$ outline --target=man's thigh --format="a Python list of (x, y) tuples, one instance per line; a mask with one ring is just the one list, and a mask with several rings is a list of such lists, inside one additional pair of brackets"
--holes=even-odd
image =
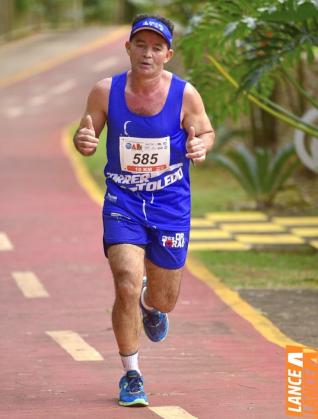
[(163, 268), (166, 270), (177, 270), (183, 267), (185, 263), (188, 249), (189, 239), (189, 229), (177, 232), (174, 232), (157, 229), (151, 229), (148, 233), (149, 241), (145, 248), (146, 252), (146, 258), (159, 267)]

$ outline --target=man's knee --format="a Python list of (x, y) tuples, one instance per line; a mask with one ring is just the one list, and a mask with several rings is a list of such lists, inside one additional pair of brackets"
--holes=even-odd
[(150, 299), (153, 307), (158, 310), (162, 312), (167, 313), (171, 312), (175, 307), (177, 302), (178, 296), (178, 292), (162, 292), (164, 291), (159, 289), (157, 292), (155, 291), (150, 294)]
[(173, 300), (163, 301), (156, 303), (154, 308), (155, 308), (161, 312), (165, 313), (169, 313), (170, 312), (174, 309), (176, 305), (177, 299)]
[(126, 269), (124, 269), (117, 273), (114, 279), (115, 281), (115, 287), (116, 299), (125, 302), (130, 303), (134, 303), (137, 301), (139, 301), (141, 288), (141, 277), (140, 281), (133, 273)]

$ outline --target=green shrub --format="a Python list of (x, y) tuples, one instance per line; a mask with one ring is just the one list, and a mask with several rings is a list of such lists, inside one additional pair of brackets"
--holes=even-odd
[(294, 145), (291, 143), (280, 148), (276, 153), (272, 153), (270, 149), (256, 148), (253, 154), (246, 146), (238, 145), (225, 155), (218, 153), (212, 154), (211, 158), (230, 172), (238, 181), (248, 195), (255, 200), (258, 209), (263, 209), (271, 206), (278, 191), (282, 189), (284, 185), (300, 164), (294, 150)]

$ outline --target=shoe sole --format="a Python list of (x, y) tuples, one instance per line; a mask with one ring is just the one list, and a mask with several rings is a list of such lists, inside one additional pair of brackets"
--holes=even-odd
[(131, 402), (125, 402), (120, 400), (118, 401), (119, 405), (126, 407), (134, 406), (139, 407), (137, 406), (142, 407), (150, 405), (148, 404), (150, 403), (142, 399), (137, 399)]

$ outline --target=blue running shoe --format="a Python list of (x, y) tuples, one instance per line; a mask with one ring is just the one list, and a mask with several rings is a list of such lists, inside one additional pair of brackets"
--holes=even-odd
[[(140, 303), (143, 320), (143, 324), (145, 332), (147, 336), (150, 340), (154, 342), (158, 342), (163, 341), (166, 337), (168, 333), (169, 327), (168, 315), (159, 311), (155, 310), (150, 311), (144, 308), (141, 302)], [(147, 285), (147, 280), (144, 276), (142, 289)]]
[(119, 386), (120, 390), (119, 399), (119, 405), (124, 406), (148, 406), (149, 404), (147, 396), (144, 391), (143, 382), (143, 378), (138, 372), (134, 370), (130, 370), (120, 379)]

